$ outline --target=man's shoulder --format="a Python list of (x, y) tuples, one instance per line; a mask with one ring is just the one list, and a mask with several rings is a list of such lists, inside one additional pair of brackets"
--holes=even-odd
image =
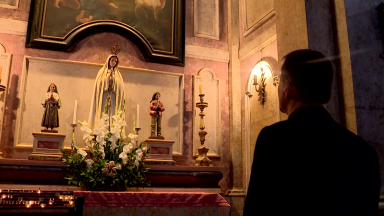
[(265, 132), (273, 132), (271, 131), (275, 132), (281, 130), (285, 130), (285, 129), (290, 127), (291, 125), (289, 121), (285, 120), (283, 121), (277, 122), (271, 125), (264, 127), (263, 130)]
[(376, 156), (376, 152), (374, 148), (365, 140), (361, 137), (352, 132), (344, 127), (340, 125), (336, 125), (338, 126), (337, 133), (339, 133), (339, 139), (345, 141), (342, 143), (345, 143), (346, 147), (352, 150), (355, 150), (359, 154), (366, 153), (371, 154), (375, 154)]

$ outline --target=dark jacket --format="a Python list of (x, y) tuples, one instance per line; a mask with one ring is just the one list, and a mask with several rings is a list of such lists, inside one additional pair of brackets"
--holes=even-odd
[(338, 216), (349, 215), (369, 216), (378, 214), (378, 206), (380, 190), (380, 179), (378, 158), (375, 150), (365, 141), (334, 121), (327, 111), (322, 107), (304, 107), (296, 110), (289, 116), (288, 120), (276, 123), (262, 129), (257, 139), (249, 186), (244, 208), (244, 215), (254, 215), (258, 216), (273, 215), (304, 215), (308, 216), (317, 215), (327, 216), (332, 215)]

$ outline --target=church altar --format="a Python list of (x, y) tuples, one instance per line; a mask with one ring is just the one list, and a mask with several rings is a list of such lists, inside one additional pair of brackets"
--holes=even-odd
[[(60, 195), (69, 194), (77, 200), (85, 200), (84, 204), (75, 208), (79, 208), (83, 207), (83, 215), (141, 215), (205, 215), (230, 215), (230, 206), (227, 201), (220, 194), (220, 189), (208, 188), (160, 188), (156, 187), (140, 188), (131, 188), (126, 191), (113, 192), (111, 191), (86, 191), (74, 186), (64, 185), (59, 185), (7, 184), (0, 184), (0, 189), (6, 193), (11, 193), (8, 191), (21, 191), (34, 195), (36, 192), (41, 190), (43, 194), (56, 194), (60, 193)], [(41, 207), (33, 205), (34, 209)], [(58, 197), (55, 200), (61, 201)], [(33, 193), (28, 193), (29, 189)]]
[(200, 207), (207, 206), (228, 207), (230, 206), (224, 198), (219, 193), (197, 192), (135, 192), (129, 191), (120, 192), (98, 191), (74, 191), (74, 197), (84, 197), (85, 199), (84, 207), (151, 207)]
[(178, 192), (174, 191), (166, 192), (145, 192), (147, 191), (139, 192), (108, 192), (102, 191), (98, 192), (92, 191), (74, 191), (74, 197), (85, 197), (84, 210), (84, 215), (166, 215), (229, 215), (230, 204), (218, 193), (202, 192)]

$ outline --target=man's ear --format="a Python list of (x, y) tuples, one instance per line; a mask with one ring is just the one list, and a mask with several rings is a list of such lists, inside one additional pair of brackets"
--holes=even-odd
[(291, 92), (289, 91), (292, 91), (292, 86), (291, 86), (289, 81), (286, 79), (284, 82), (284, 87), (283, 94), (285, 99), (289, 99), (290, 97)]

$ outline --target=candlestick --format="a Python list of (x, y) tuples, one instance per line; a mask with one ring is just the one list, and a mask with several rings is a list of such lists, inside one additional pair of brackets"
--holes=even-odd
[(212, 163), (212, 161), (208, 158), (207, 154), (209, 150), (210, 149), (204, 146), (205, 141), (205, 137), (207, 134), (208, 133), (204, 130), (205, 128), (204, 117), (205, 115), (204, 110), (207, 106), (208, 108), (208, 103), (204, 102), (204, 94), (200, 94), (199, 96), (200, 98), (200, 102), (196, 103), (196, 107), (200, 108), (200, 115), (199, 113), (200, 119), (200, 131), (197, 133), (199, 133), (200, 141), (201, 144), (199, 148), (198, 146), (198, 156), (195, 160), (195, 166), (213, 166)]
[(199, 93), (201, 96), (202, 92), (202, 85), (200, 83), (199, 88)]
[(136, 115), (137, 113), (136, 127), (139, 128), (140, 128), (139, 119), (139, 104), (137, 104), (137, 111)]
[(72, 132), (71, 147), (71, 154), (75, 154), (74, 153), (76, 147), (75, 134), (75, 129), (77, 126), (77, 124), (71, 124), (72, 128)]
[(135, 119), (135, 115), (133, 115), (133, 129), (132, 133), (135, 134), (136, 123)]
[(257, 75), (255, 73), (254, 78), (254, 85), (257, 85)]
[(77, 113), (77, 100), (75, 99), (74, 109), (73, 120), (72, 124), (76, 124), (76, 123), (77, 115), (76, 117)]

